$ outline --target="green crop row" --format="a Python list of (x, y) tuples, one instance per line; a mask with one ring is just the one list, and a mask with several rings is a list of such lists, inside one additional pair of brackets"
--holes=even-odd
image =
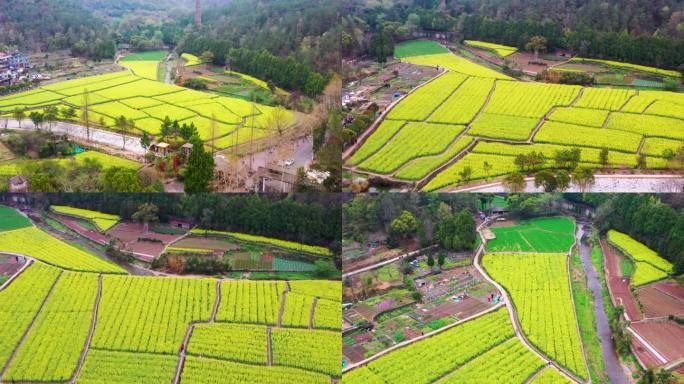
[(450, 160), (463, 151), (475, 140), (469, 136), (462, 136), (457, 142), (453, 143), (449, 149), (441, 155), (430, 157), (424, 157), (416, 159), (411, 162), (395, 175), (399, 179), (414, 181), (419, 180), (423, 178), (436, 169)]
[(438, 123), (461, 124), (469, 124), (482, 108), (494, 84), (494, 79), (487, 78), (469, 77), (428, 119), (429, 122)]
[(575, 105), (577, 107), (613, 111), (619, 111), (631, 97), (637, 93), (632, 90), (604, 88), (585, 88), (581, 97)]
[(387, 118), (394, 120), (417, 120), (421, 121), (427, 119), (432, 112), (441, 105), (462, 82), (466, 80), (466, 76), (453, 72), (447, 72), (429, 83), (416, 90), (405, 98), (388, 113)]
[(523, 330), (531, 342), (550, 357), (580, 377), (585, 379), (587, 375), (569, 284), (566, 254), (543, 254), (525, 253), (523, 254), (486, 254), (483, 259), (483, 265), (492, 278), (502, 284), (510, 294)]

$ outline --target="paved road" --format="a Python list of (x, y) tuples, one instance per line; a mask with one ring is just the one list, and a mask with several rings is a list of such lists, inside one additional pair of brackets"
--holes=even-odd
[[(90, 141), (102, 145), (110, 147), (121, 151), (123, 142), (121, 135), (114, 132), (94, 128), (90, 128)], [(87, 140), (87, 131), (85, 127), (74, 124), (62, 122), (57, 122), (52, 124), (52, 132), (66, 133), (71, 137), (75, 137), (81, 140)], [(139, 155), (144, 155), (145, 151), (140, 142), (140, 138), (132, 136), (133, 137), (127, 137), (125, 151)], [(18, 121), (14, 119), (8, 119), (8, 128), (19, 130), (35, 130), (36, 128), (30, 119), (21, 120), (21, 129)], [(46, 130), (48, 127), (46, 123), (41, 129)], [(4, 127), (4, 121), (0, 121), (0, 126)]]
[[(596, 185), (583, 192), (630, 193), (681, 193), (684, 189), (684, 177), (681, 175), (595, 175)], [(446, 191), (450, 192), (485, 192), (489, 193), (508, 192), (499, 180), (498, 182), (482, 185), (451, 188)], [(534, 184), (534, 178), (527, 178), (527, 185), (524, 191), (528, 193), (544, 192), (543, 188), (537, 188)], [(574, 185), (565, 192), (579, 192), (579, 189)]]

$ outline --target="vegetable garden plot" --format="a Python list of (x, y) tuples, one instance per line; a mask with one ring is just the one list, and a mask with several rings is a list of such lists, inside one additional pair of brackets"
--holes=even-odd
[(275, 257), (273, 261), (273, 271), (299, 271), (304, 272), (316, 270), (314, 264), (306, 262), (295, 260), (291, 260)]
[(80, 384), (102, 384), (106, 382), (114, 382), (124, 384), (147, 383), (168, 383), (174, 380), (178, 357), (177, 355), (169, 355), (122, 352), (99, 350), (91, 348), (87, 355), (82, 369), (76, 382)]
[(271, 332), (271, 345), (274, 365), (280, 365), (304, 369), (337, 377), (341, 376), (341, 366), (340, 362), (342, 341), (341, 332), (319, 331), (279, 328), (273, 328)]
[(462, 82), (466, 80), (466, 76), (453, 72), (447, 72), (423, 86), (407, 96), (388, 113), (387, 118), (393, 120), (408, 120), (421, 121), (427, 119), (429, 115), (440, 106)]
[(573, 107), (567, 108), (558, 108), (549, 116), (549, 120), (579, 125), (594, 127), (602, 127), (610, 111), (596, 109), (592, 109)]
[(37, 263), (30, 266), (16, 279), (10, 285), (0, 292), (0, 324), (10, 325), (0, 332), (0, 366), (4, 367), (8, 360), (38, 311), (53, 284), (59, 275), (60, 270)]
[(588, 88), (590, 87), (584, 89), (582, 95), (575, 105), (576, 107), (583, 108), (587, 108), (603, 110), (616, 111), (620, 110), (631, 97), (637, 93), (633, 90), (604, 88)]
[(282, 320), (282, 325), (285, 326), (298, 327), (305, 328), (309, 326), (309, 319), (313, 305), (314, 297), (288, 292), (286, 297)]
[(12, 231), (0, 232), (0, 250), (6, 252), (22, 254), (69, 270), (87, 272), (120, 273), (125, 273), (124, 269), (113, 263), (81, 250), (57, 239), (37, 228), (33, 227), (29, 227)]
[[(517, 338), (512, 338), (507, 341), (493, 348), (447, 376), (440, 382), (445, 384), (466, 383), (474, 383), (487, 377), (487, 382), (495, 384), (523, 383), (538, 370), (544, 366), (545, 362), (534, 353)], [(492, 372), (497, 372), (493, 376)]]
[(410, 122), (401, 129), (401, 130), (396, 136), (372, 156), (361, 164), (359, 168), (379, 173), (386, 174), (394, 172), (404, 164), (409, 161), (419, 157), (438, 154), (446, 150), (449, 146), (465, 128), (465, 126)]
[(489, 138), (515, 140), (523, 141), (527, 140), (534, 129), (539, 124), (539, 119), (535, 118), (530, 118), (484, 113), (477, 118), (472, 125), (468, 133), (471, 135)]
[(456, 156), (468, 147), (474, 140), (471, 136), (462, 136), (457, 142), (453, 143), (447, 151), (440, 155), (432, 157), (422, 157), (412, 161), (395, 175), (396, 178), (400, 179), (413, 181), (422, 179), (434, 170)]
[(388, 120), (384, 120), (357, 151), (353, 155), (347, 162), (349, 165), (358, 165), (384, 146), (390, 138), (396, 134), (406, 123), (405, 121)]
[(551, 358), (583, 379), (587, 377), (585, 362), (581, 347), (568, 279), (567, 258), (566, 254), (541, 254), (528, 253), (524, 254), (486, 254), (483, 259), (483, 265), (492, 278), (502, 284), (510, 294), (523, 330), (531, 342)]
[(221, 301), (216, 316), (216, 321), (262, 324), (268, 324), (273, 325), (277, 323), (282, 298), (282, 294), (285, 290), (285, 283), (278, 281), (223, 281), (221, 284)]
[(111, 350), (149, 352), (176, 354), (190, 322), (195, 321), (209, 321), (215, 301), (215, 281), (208, 279), (162, 279), (154, 277), (127, 277), (106, 276), (103, 280), (103, 293), (99, 307), (98, 320), (91, 347)]
[(508, 339), (514, 336), (513, 328), (510, 323), (507, 310), (502, 308), (492, 313), (487, 314), (437, 334), (429, 338), (413, 343), (389, 353), (369, 363), (361, 368), (357, 368), (345, 373), (342, 380), (343, 384), (366, 384), (369, 377), (377, 377), (383, 382), (401, 384), (412, 384), (431, 383), (446, 374), (455, 370), (477, 356)]
[(540, 118), (549, 112), (552, 107), (567, 106), (571, 104), (576, 98), (580, 90), (580, 86), (573, 86), (539, 83), (530, 83), (511, 81), (501, 81), (496, 83), (496, 88), (485, 110), (488, 113), (534, 118)]
[(449, 53), (436, 54), (406, 57), (401, 61), (421, 65), (435, 67), (442, 67), (452, 71), (472, 76), (508, 80), (513, 80), (506, 75), (484, 66), (477, 64), (459, 56)]
[(183, 372), (181, 376), (181, 382), (186, 384), (243, 383), (277, 384), (286, 383), (317, 384), (330, 384), (330, 377), (325, 375), (294, 368), (277, 366), (262, 366), (248, 365), (226, 361), (189, 356), (186, 360)]
[(3, 379), (7, 381), (29, 381), (33, 382), (58, 381), (68, 381), (73, 375), (86, 342), (93, 316), (93, 312), (98, 289), (98, 275), (72, 272), (65, 272), (54, 287), (52, 293), (11, 363)]
[(636, 154), (641, 142), (642, 136), (638, 134), (622, 130), (614, 129), (593, 128), (569, 124), (547, 121), (541, 128), (534, 137), (534, 141), (540, 143), (561, 144), (573, 146), (602, 148), (612, 149), (618, 151), (627, 152)]
[(313, 321), (313, 327), (319, 329), (341, 330), (342, 308), (341, 303), (342, 302), (324, 299), (318, 299), (316, 304)]
[(439, 123), (462, 124), (469, 124), (484, 105), (489, 94), (494, 84), (494, 79), (473, 77), (469, 77), (465, 81), (432, 115), (428, 118), (429, 122)]
[(658, 137), (684, 140), (684, 120), (670, 118), (658, 116), (621, 113), (613, 113), (609, 119), (607, 128), (630, 132), (649, 137)]
[(267, 344), (267, 330), (265, 326), (215, 323), (211, 324), (195, 324), (187, 350), (189, 354), (245, 363), (261, 364), (266, 365), (268, 361)]

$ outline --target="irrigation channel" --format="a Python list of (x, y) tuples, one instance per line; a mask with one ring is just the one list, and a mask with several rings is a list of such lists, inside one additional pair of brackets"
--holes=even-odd
[(629, 380), (624, 371), (617, 355), (615, 351), (615, 347), (611, 337), (611, 331), (605, 309), (601, 289), (601, 285), (598, 273), (591, 261), (591, 254), (592, 246), (588, 241), (591, 235), (592, 231), (591, 223), (585, 220), (577, 220), (578, 229), (575, 235), (578, 241), (580, 256), (584, 271), (587, 278), (587, 284), (593, 295), (594, 309), (597, 331), (601, 346), (601, 353), (604, 365), (604, 370), (608, 376), (610, 382), (616, 384), (629, 383)]

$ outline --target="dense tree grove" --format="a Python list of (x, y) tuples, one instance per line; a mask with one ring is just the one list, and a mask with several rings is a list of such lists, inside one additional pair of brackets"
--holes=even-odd
[(684, 62), (684, 3), (674, 0), (618, 0), (614, 1), (590, 0), (578, 2), (547, 0), (526, 0), (503, 2), (496, 0), (453, 0), (446, 2), (434, 0), (409, 0), (390, 4), (368, 3), (364, 5), (347, 6), (343, 12), (341, 27), (343, 31), (341, 43), (343, 54), (347, 56), (365, 54), (377, 57), (378, 34), (389, 32), (395, 42), (411, 38), (416, 30), (447, 32), (455, 39), (475, 39), (516, 46), (522, 50), (533, 36), (541, 36), (547, 39), (549, 50), (566, 49), (582, 56), (618, 60), (659, 67), (676, 68)]
[(287, 195), (229, 194), (152, 194), (100, 193), (96, 194), (80, 193), (60, 193), (58, 194), (34, 194), (30, 196), (38, 205), (47, 203), (74, 206), (118, 215), (129, 221), (143, 203), (152, 203), (159, 208), (158, 215), (161, 222), (166, 222), (171, 218), (182, 218), (211, 229), (243, 232), (317, 245), (328, 246), (338, 250), (341, 230), (341, 212), (337, 194), (297, 194)]

